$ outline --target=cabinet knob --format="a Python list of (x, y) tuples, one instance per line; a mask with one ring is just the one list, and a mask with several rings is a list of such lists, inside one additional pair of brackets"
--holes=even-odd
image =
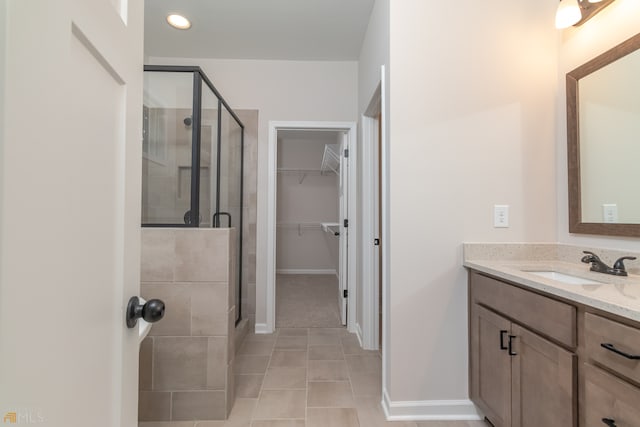
[(602, 421), (605, 424), (610, 427), (617, 427), (614, 419), (607, 418), (603, 418)]

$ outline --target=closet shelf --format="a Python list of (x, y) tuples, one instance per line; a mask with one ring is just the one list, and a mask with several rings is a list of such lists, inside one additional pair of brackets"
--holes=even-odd
[(325, 144), (324, 152), (321, 166), (321, 170), (323, 173), (326, 172), (331, 171), (339, 175), (340, 171), (340, 144)]
[(324, 171), (320, 169), (311, 169), (289, 168), (277, 168), (277, 173), (281, 175), (297, 175), (300, 177), (299, 181), (300, 185), (308, 175), (313, 176), (313, 175), (318, 176), (325, 175)]
[(302, 236), (302, 230), (322, 230), (322, 223), (318, 222), (300, 222), (298, 223), (280, 222), (275, 225), (280, 229), (284, 229), (297, 230), (299, 236)]
[(321, 226), (323, 230), (324, 231), (331, 234), (335, 236), (339, 236), (340, 234), (340, 224), (338, 223), (321, 223)]

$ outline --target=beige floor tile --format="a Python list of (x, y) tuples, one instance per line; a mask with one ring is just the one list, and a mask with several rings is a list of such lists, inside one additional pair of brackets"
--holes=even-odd
[(270, 357), (268, 356), (252, 356), (240, 355), (235, 358), (235, 374), (264, 374), (268, 365)]
[(334, 336), (338, 335), (338, 336), (342, 334), (342, 331), (346, 330), (346, 328), (309, 328), (309, 336), (327, 335)]
[(256, 409), (253, 416), (253, 420), (280, 419), (305, 419), (305, 404), (306, 390), (263, 390), (258, 401)]
[(262, 342), (270, 342), (275, 343), (275, 342), (277, 338), (277, 334), (262, 334), (248, 333), (244, 341), (249, 341), (253, 342), (257, 341)]
[(308, 329), (306, 328), (281, 328), (279, 329), (278, 330), (278, 336), (307, 336), (308, 334)]
[(350, 384), (347, 380), (342, 382), (309, 382), (308, 384), (307, 407), (329, 407), (346, 408), (355, 407)]
[(235, 383), (236, 397), (241, 398), (258, 398), (261, 387), (265, 376), (261, 374), (257, 375), (250, 374), (252, 375), (235, 375)]
[(195, 427), (227, 427), (227, 423), (224, 421), (198, 421), (200, 422), (196, 422)]
[(377, 374), (381, 372), (382, 367), (381, 358), (376, 355), (346, 355), (345, 357), (350, 373), (355, 374)]
[(341, 337), (341, 342), (345, 355), (356, 354), (360, 354), (363, 350), (360, 345), (358, 339), (355, 334), (348, 334), (350, 335), (345, 335)]
[(270, 355), (273, 349), (275, 342), (270, 340), (264, 341), (246, 340), (240, 348), (238, 352), (239, 355)]
[(307, 350), (307, 335), (303, 336), (278, 336), (275, 345), (275, 349), (284, 350)]
[(327, 346), (310, 346), (308, 351), (310, 352), (308, 356), (309, 360), (344, 360), (344, 356), (343, 351), (341, 346), (337, 345), (331, 345)]
[(336, 346), (340, 345), (340, 335), (337, 334), (333, 335), (309, 335), (309, 346)]
[(259, 421), (253, 421), (250, 427), (305, 427), (305, 420), (261, 420)]
[(423, 421), (416, 423), (417, 427), (486, 427), (489, 425), (483, 421)]
[(352, 408), (309, 408), (308, 410), (306, 427), (371, 427), (365, 424), (359, 424), (358, 417), (356, 410)]
[(194, 427), (195, 421), (179, 421), (181, 422), (173, 421), (169, 421), (167, 422), (139, 422), (138, 425), (140, 427)]
[(363, 374), (354, 373), (350, 375), (350, 379), (354, 396), (374, 396), (379, 398), (382, 396), (381, 385), (381, 373)]
[(269, 367), (286, 367), (290, 368), (295, 367), (307, 367), (307, 352), (298, 350), (274, 350), (270, 362)]
[(349, 376), (346, 362), (342, 360), (311, 360), (308, 362), (309, 376), (309, 381), (349, 381)]
[(258, 399), (250, 399), (236, 398), (233, 408), (224, 426), (225, 427), (249, 427), (255, 410), (257, 405)]
[(366, 397), (355, 397), (356, 407), (361, 426), (372, 427), (416, 427), (416, 423), (411, 421), (407, 422), (400, 421), (392, 422), (387, 422), (381, 404), (381, 396), (374, 397), (368, 396)]
[(267, 371), (263, 385), (263, 390), (276, 389), (306, 389), (307, 375), (307, 368), (303, 367), (270, 367)]

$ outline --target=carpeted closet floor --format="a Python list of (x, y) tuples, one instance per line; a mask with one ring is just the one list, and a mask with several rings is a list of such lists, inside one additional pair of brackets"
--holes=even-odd
[(276, 328), (334, 328), (341, 327), (338, 299), (338, 278), (334, 275), (285, 275), (277, 274), (276, 279)]

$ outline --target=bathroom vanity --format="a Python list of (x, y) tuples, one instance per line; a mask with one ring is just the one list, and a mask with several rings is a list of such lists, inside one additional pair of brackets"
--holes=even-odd
[(469, 270), (469, 313), (470, 397), (494, 427), (537, 427), (541, 426), (622, 427), (640, 426), (640, 281), (635, 262), (628, 277), (618, 277), (590, 272), (588, 266), (579, 263), (579, 248), (549, 244), (545, 245), (499, 245), (498, 253), (488, 250), (489, 256), (482, 256), (482, 245), (465, 245), (465, 265)]

